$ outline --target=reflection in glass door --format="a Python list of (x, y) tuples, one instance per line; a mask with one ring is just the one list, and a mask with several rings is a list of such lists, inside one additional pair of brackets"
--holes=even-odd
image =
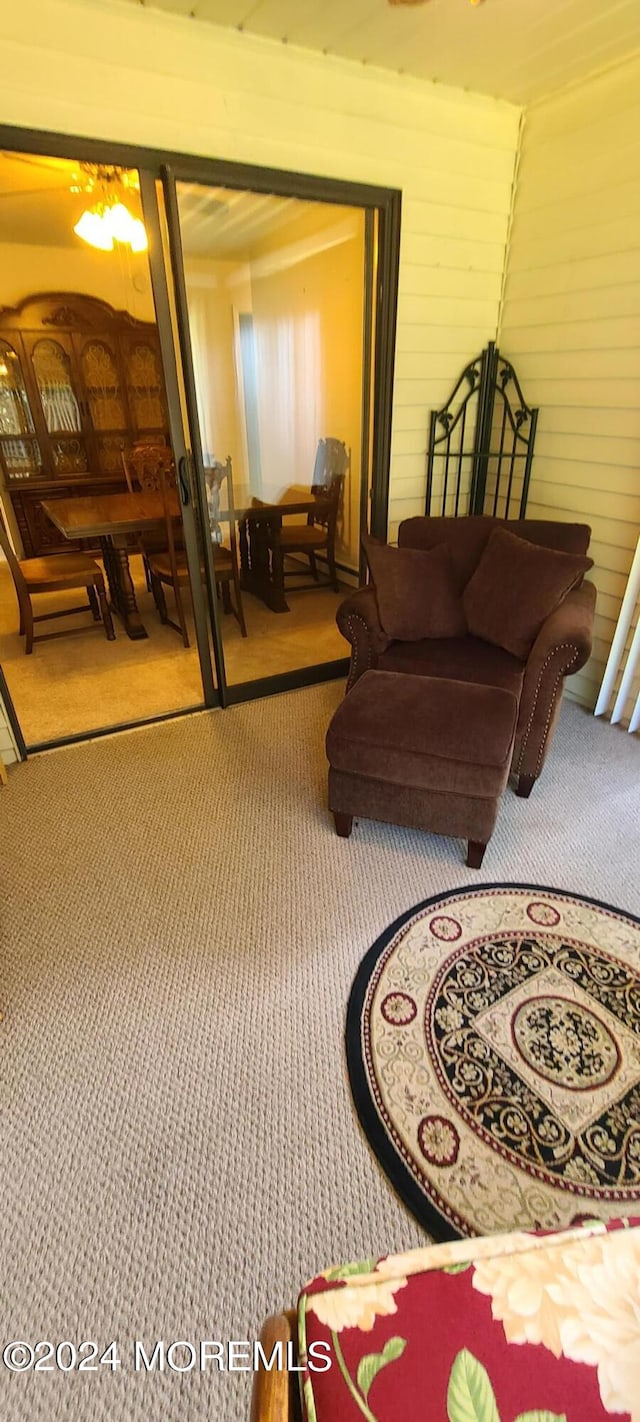
[[(140, 175), (134, 170), (37, 154), (0, 150), (0, 243), (6, 244), (0, 279), (0, 660), (28, 750), (215, 703), (215, 691), (188, 472), (181, 469), (185, 448), (172, 449), (159, 334), (159, 314), (150, 277), (150, 262), (162, 265), (162, 250), (141, 225)], [(132, 247), (121, 225), (115, 234), (109, 224), (116, 209), (129, 215), (137, 241)]]
[(183, 362), (196, 469), (205, 492), (211, 544), (211, 593), (224, 652), (223, 676), (231, 687), (341, 664), (348, 650), (335, 624), (335, 613), (347, 590), (358, 583), (360, 537), (369, 479), (367, 413), (366, 320), (371, 318), (372, 271), (367, 260), (367, 214), (360, 208), (182, 181), (165, 180)]

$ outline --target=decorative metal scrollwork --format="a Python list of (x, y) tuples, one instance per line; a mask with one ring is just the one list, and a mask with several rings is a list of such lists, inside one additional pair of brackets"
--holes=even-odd
[(445, 515), (486, 514), (523, 518), (527, 504), (538, 410), (528, 406), (512, 363), (502, 357), (492, 341), (481, 354), (464, 368), (444, 408), (431, 412), (427, 456), (427, 483), (426, 512)]

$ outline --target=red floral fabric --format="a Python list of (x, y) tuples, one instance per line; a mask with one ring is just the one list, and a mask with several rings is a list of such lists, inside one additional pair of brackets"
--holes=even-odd
[(515, 1234), (459, 1241), (328, 1271), (306, 1287), (298, 1300), (299, 1343), (305, 1422), (431, 1422), (608, 1422), (640, 1422), (640, 1219), (609, 1222), (589, 1221), (577, 1228), (551, 1234)]

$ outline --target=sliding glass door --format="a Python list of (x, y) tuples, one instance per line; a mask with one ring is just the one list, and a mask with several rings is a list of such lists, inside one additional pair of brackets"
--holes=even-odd
[[(24, 133), (0, 127), (0, 161), (4, 166), (0, 235), (12, 246), (7, 264), (0, 349), (0, 516), (2, 520), (0, 654), (29, 750), (341, 674), (348, 649), (335, 627), (335, 608), (359, 579), (359, 539), (365, 523), (382, 536), (386, 528), (401, 195), (396, 191), (57, 134)], [(54, 574), (74, 550), (93, 558), (111, 608), (102, 622), (93, 597), (75, 607), (56, 591), (44, 593), (40, 611), (57, 642), (28, 648), (13, 584), (16, 560), (51, 556)], [(37, 242), (44, 270), (32, 265)]]
[(217, 696), (208, 636), (209, 615), (201, 579), (197, 521), (180, 415), (169, 420), (170, 389), (176, 386), (175, 354), (171, 381), (163, 378), (172, 358), (171, 342), (160, 342), (160, 328), (166, 328), (167, 294), (153, 208), (147, 233), (142, 221), (140, 169), (83, 160), (81, 143), (75, 158), (0, 148), (0, 236), (5, 260), (0, 263), (0, 660), (29, 750), (211, 705)]
[(162, 186), (143, 180), (144, 218), (168, 253), (172, 287), (167, 293), (167, 341), (175, 345), (164, 361), (174, 366), (175, 415), (182, 423), (182, 444), (192, 452), (192, 500), (201, 537), (197, 552), (208, 604), (217, 681), (223, 701), (239, 694), (344, 671), (347, 649), (334, 621), (340, 601), (359, 581), (361, 535), (371, 483), (371, 385), (375, 264), (375, 215), (360, 207), (198, 182), (166, 170)]

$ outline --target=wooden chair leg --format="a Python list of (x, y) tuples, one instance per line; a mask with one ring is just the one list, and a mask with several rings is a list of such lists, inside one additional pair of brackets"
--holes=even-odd
[(335, 558), (335, 552), (333, 547), (327, 547), (327, 559), (330, 583), (333, 589), (336, 593), (339, 591)]
[(470, 840), (468, 842), (466, 864), (468, 868), (479, 869), (482, 864), (486, 847), (486, 843)]
[(516, 794), (522, 798), (529, 798), (535, 782), (535, 776), (531, 775), (521, 774), (518, 779), (516, 789)]
[(19, 635), (21, 636), (25, 634), (30, 612), (32, 613), (30, 598), (26, 588), (20, 587), (16, 589), (18, 601), (19, 613)]
[(313, 578), (317, 582), (319, 579), (316, 556), (314, 552), (310, 551), (308, 557)]
[(174, 593), (176, 609), (180, 628), (185, 648), (189, 648), (190, 644), (181, 590), (178, 581), (174, 585)]
[(100, 610), (95, 588), (92, 586), (88, 586), (87, 589), (88, 604), (93, 616), (94, 621), (100, 621)]
[(229, 614), (233, 611), (230, 594), (229, 581), (225, 578), (221, 583), (222, 606), (225, 614)]
[(27, 599), (24, 604), (22, 615), (25, 638), (25, 655), (32, 654), (34, 638), (34, 627), (33, 610), (31, 600)]
[(234, 559), (233, 572), (233, 578), (236, 616), (240, 626), (242, 638), (246, 638), (248, 634), (245, 619), (237, 563)]
[(159, 578), (151, 573), (152, 592), (156, 608), (158, 612), (161, 623), (165, 625), (168, 623), (168, 615), (164, 590)]
[(115, 640), (115, 631), (109, 606), (105, 588), (104, 581), (101, 577), (94, 589), (91, 589), (96, 600), (96, 604), (98, 611), (98, 620), (102, 619), (107, 640)]
[(351, 835), (353, 824), (353, 816), (342, 812), (333, 812), (336, 832), (339, 837), (347, 838)]

